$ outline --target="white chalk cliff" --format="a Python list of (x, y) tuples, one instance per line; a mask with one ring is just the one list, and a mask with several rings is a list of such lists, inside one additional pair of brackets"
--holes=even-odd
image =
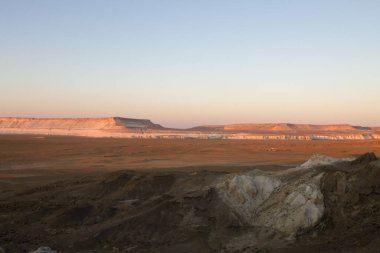
[(12, 118), (0, 118), (0, 134), (27, 134), (50, 135), (84, 136), (93, 137), (133, 137), (133, 134), (140, 134), (148, 130), (159, 130), (164, 128), (157, 124), (152, 123), (150, 120), (142, 119), (136, 119), (116, 117), (102, 118), (23, 118)]
[(380, 139), (380, 128), (375, 128), (346, 125), (324, 125), (290, 124), (285, 123), (275, 124), (245, 124), (223, 125), (209, 125), (196, 127), (188, 129), (177, 129), (165, 128), (146, 119), (135, 119), (118, 117), (100, 118), (19, 118), (6, 117), (8, 118), (0, 118), (0, 134), (24, 134), (47, 135), (79, 136), (94, 137), (137, 138), (176, 138), (215, 139), (242, 139), (265, 140), (357, 140)]
[(257, 170), (242, 174), (228, 175), (218, 181), (216, 187), (221, 198), (235, 213), (246, 225), (264, 227), (279, 231), (290, 238), (294, 237), (298, 232), (312, 227), (319, 223), (324, 213), (324, 197), (321, 191), (321, 178), (325, 173), (315, 169), (320, 166), (329, 165), (346, 161), (350, 161), (353, 159), (338, 159), (320, 155), (316, 155), (300, 166), (283, 172), (269, 172)]

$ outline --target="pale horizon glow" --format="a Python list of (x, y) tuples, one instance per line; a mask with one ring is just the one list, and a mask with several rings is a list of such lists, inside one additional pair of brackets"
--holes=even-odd
[(70, 0), (64, 1), (17, 0), (0, 2), (0, 117), (113, 117), (146, 118), (164, 126), (184, 128), (209, 124), (248, 123), (297, 123), (320, 124), (348, 124), (366, 126), (380, 126), (380, 1), (356, 1), (352, 0), (320, 1), (200, 1), (150, 0), (128, 1)]

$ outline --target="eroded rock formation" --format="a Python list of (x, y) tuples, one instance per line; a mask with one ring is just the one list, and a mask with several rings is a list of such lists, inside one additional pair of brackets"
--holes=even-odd
[(297, 124), (246, 124), (207, 126), (202, 126), (189, 129), (175, 129), (165, 128), (148, 120), (114, 117), (112, 118), (72, 118), (66, 119), (62, 118), (50, 119), (28, 118), (0, 118), (0, 134), (24, 134), (78, 136), (95, 137), (136, 138), (176, 138), (185, 139), (189, 138), (200, 139), (242, 139), (265, 140), (359, 140), (380, 139), (380, 132), (379, 128), (374, 128), (345, 125), (319, 125)]
[(0, 198), (0, 238), (5, 252), (22, 252), (37, 248), (41, 245), (48, 245), (59, 252), (203, 252), (208, 253), (217, 252), (378, 252), (380, 245), (380, 163), (374, 154), (366, 154), (356, 159), (338, 159), (317, 155), (298, 167), (281, 171), (266, 171), (256, 170), (238, 173), (228, 173), (203, 171), (191, 172), (140, 172), (124, 171), (116, 172), (100, 177), (65, 180), (15, 193), (4, 199)]

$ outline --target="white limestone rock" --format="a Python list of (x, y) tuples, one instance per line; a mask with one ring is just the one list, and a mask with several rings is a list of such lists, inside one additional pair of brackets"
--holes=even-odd
[(323, 216), (325, 210), (324, 205), (324, 197), (320, 188), (321, 179), (324, 173), (310, 169), (316, 166), (332, 164), (343, 160), (325, 156), (315, 155), (310, 160), (298, 167), (281, 172), (266, 172), (257, 170), (242, 174), (229, 175), (221, 178), (216, 184), (216, 188), (220, 197), (242, 221), (251, 226), (264, 227), (272, 229), (279, 232), (292, 239), (299, 231), (310, 228), (318, 224)]

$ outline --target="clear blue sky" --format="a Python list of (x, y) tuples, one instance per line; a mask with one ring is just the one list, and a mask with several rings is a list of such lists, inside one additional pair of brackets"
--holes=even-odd
[(185, 127), (201, 124), (249, 122), (283, 122), (324, 124), (329, 123), (348, 123), (362, 125), (380, 125), (380, 1), (340, 1), (336, 0), (316, 1), (260, 1), (154, 0), (150, 1), (44, 0), (0, 0), (0, 116), (39, 117), (75, 117), (120, 116), (151, 119), (166, 126)]

